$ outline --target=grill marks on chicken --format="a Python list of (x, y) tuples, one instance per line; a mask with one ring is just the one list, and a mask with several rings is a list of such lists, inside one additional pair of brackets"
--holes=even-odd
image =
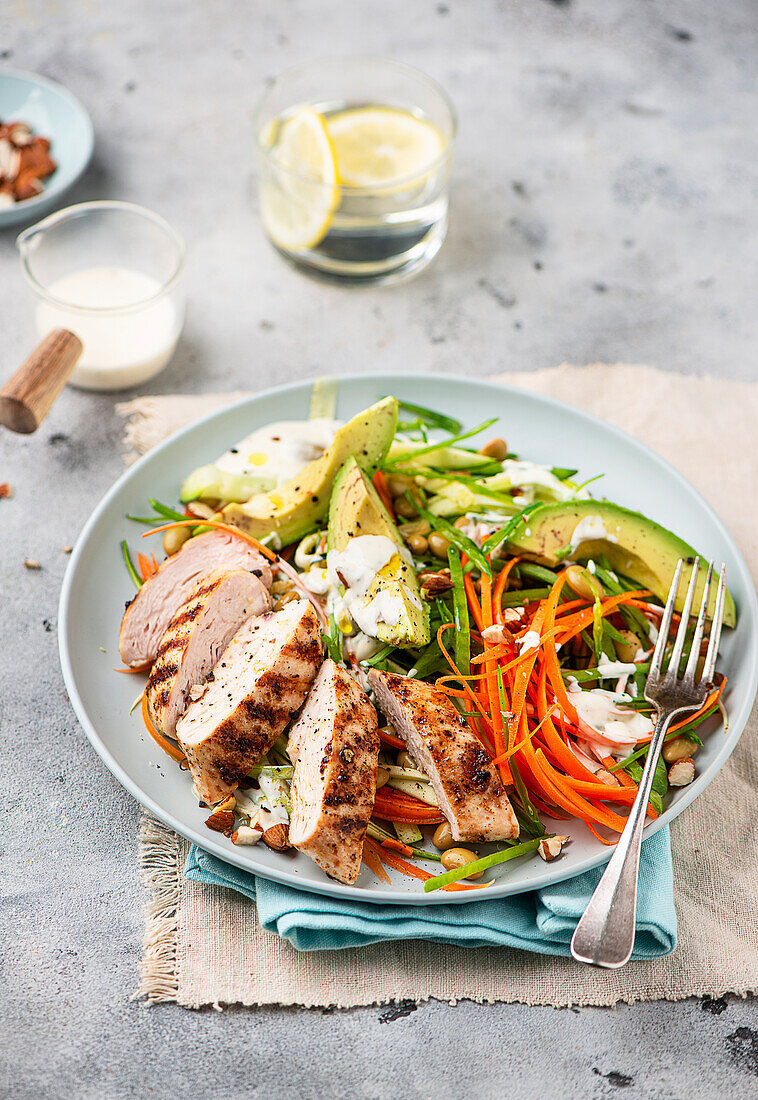
[(177, 723), (189, 702), (194, 689), (198, 691), (212, 672), (222, 653), (247, 618), (259, 615), (270, 609), (270, 597), (268, 591), (258, 578), (241, 567), (214, 569), (203, 578), (174, 616), (160, 642), (147, 685), (146, 698), (151, 719), (157, 727), (170, 736), (174, 735)]
[(166, 559), (155, 574), (144, 583), (133, 600), (128, 604), (122, 619), (119, 642), (120, 655), (127, 667), (140, 668), (151, 664), (156, 658), (160, 643), (172, 619), (188, 600), (199, 583), (215, 568), (238, 566), (252, 573), (267, 590), (272, 584), (271, 570), (264, 557), (244, 540), (222, 531), (214, 530), (189, 539), (178, 553)]
[(290, 843), (311, 858), (330, 876), (344, 883), (352, 884), (360, 873), (365, 832), (373, 810), (379, 742), (376, 711), (352, 676), (328, 658), (323, 664), (301, 713), (289, 734), (289, 753), (295, 765), (291, 789), (292, 811), (289, 828)]
[(306, 599), (290, 602), (279, 612), (268, 612), (244, 624), (223, 652), (215, 668), (213, 681), (207, 684), (202, 697), (190, 703), (177, 725), (176, 733), (187, 760), (200, 798), (211, 804), (227, 797), (236, 789), (239, 781), (271, 746), (303, 703), (322, 661), (322, 648), (320, 626), (313, 607)]
[(453, 838), (457, 841), (493, 841), (509, 839), (518, 835), (518, 823), (497, 771), (486, 752), (446, 695), (425, 682), (372, 669), (367, 675), (380, 707), (407, 745), (410, 753), (429, 776), (441, 808), (450, 824)]

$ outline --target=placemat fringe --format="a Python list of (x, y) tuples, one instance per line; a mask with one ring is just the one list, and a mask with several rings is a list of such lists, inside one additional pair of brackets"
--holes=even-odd
[(147, 909), (140, 984), (132, 999), (145, 998), (148, 1005), (164, 1001), (176, 1001), (178, 991), (177, 952), (178, 903), (179, 899), (179, 867), (177, 838), (171, 830), (146, 812), (142, 817), (139, 834), (139, 862), (140, 878), (150, 893)]

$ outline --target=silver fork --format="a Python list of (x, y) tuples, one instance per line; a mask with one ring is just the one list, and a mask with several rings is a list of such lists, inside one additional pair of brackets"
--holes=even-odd
[(671, 722), (677, 715), (699, 709), (712, 689), (725, 601), (725, 564), (721, 567), (710, 636), (702, 674), (696, 681), (696, 673), (709, 603), (713, 564), (709, 564), (698, 618), (684, 675), (678, 676), (699, 570), (699, 559), (695, 558), (679, 627), (667, 671), (663, 674), (662, 663), (685, 559), (678, 562), (665, 607), (643, 697), (655, 706), (657, 714), (656, 724), (637, 793), (626, 824), (614, 852), (572, 937), (571, 954), (579, 961), (607, 968), (618, 968), (629, 962), (635, 937), (638, 873), (643, 829), (656, 766)]

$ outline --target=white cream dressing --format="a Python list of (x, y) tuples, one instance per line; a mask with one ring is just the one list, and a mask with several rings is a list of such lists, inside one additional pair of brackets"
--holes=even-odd
[(362, 535), (350, 539), (343, 551), (330, 550), (327, 555), (327, 574), (330, 590), (344, 586), (345, 590), (339, 602), (335, 601), (334, 610), (338, 616), (338, 607), (346, 613), (364, 634), (375, 638), (380, 622), (392, 627), (399, 622), (404, 610), (403, 601), (386, 590), (379, 591), (373, 598), (368, 599), (368, 592), (377, 575), (398, 552), (397, 545), (386, 535)]
[(541, 637), (538, 631), (533, 630), (529, 630), (518, 643), (519, 649), (519, 653), (522, 654), (528, 650), (537, 648), (539, 646)]
[(621, 704), (631, 702), (631, 697), (597, 688), (588, 691), (578, 690), (571, 690), (571, 700), (580, 718), (587, 726), (618, 746), (633, 746), (639, 739), (652, 734), (653, 724), (649, 717)]
[(618, 537), (608, 531), (600, 515), (595, 514), (587, 516), (580, 521), (573, 531), (569, 545), (571, 554), (575, 553), (579, 546), (585, 541), (604, 540), (613, 543), (618, 543)]
[(283, 421), (270, 424), (253, 432), (216, 460), (215, 465), (228, 473), (260, 478), (261, 492), (276, 488), (293, 478), (309, 463), (319, 458), (331, 444), (342, 422), (323, 418), (301, 421)]
[(309, 591), (315, 595), (325, 595), (329, 592), (330, 584), (326, 569), (322, 566), (315, 565), (306, 571), (300, 574), (300, 581)]
[(502, 464), (502, 473), (489, 480), (494, 487), (508, 486), (525, 490), (518, 498), (514, 498), (516, 504), (524, 504), (533, 502), (536, 495), (534, 490), (540, 487), (548, 490), (552, 499), (559, 501), (567, 501), (587, 497), (586, 492), (572, 488), (559, 480), (551, 471), (550, 467), (527, 461), (505, 460)]
[(637, 664), (617, 661), (610, 661), (604, 658), (599, 661), (597, 668), (599, 674), (603, 679), (618, 678), (628, 675), (632, 675), (637, 672)]

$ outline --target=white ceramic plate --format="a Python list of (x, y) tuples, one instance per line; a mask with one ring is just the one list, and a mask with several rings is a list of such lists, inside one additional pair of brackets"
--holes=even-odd
[[(135, 550), (144, 528), (125, 519), (126, 513), (143, 514), (148, 496), (174, 503), (184, 476), (260, 426), (275, 420), (308, 417), (311, 383), (300, 383), (272, 390), (204, 418), (156, 448), (124, 474), (96, 508), (77, 542), (64, 582), (60, 603), (59, 636), (62, 666), (71, 701), (91, 743), (116, 778), (157, 817), (203, 849), (242, 869), (307, 890), (379, 903), (452, 904), (504, 896), (551, 884), (606, 862), (610, 854), (579, 822), (570, 824), (571, 842), (564, 857), (551, 865), (531, 856), (492, 869), (496, 884), (484, 892), (423, 893), (420, 882), (395, 875), (390, 886), (376, 881), (366, 868), (352, 888), (328, 879), (308, 858), (297, 853), (274, 853), (264, 846), (236, 847), (226, 838), (207, 829), (188, 777), (157, 747), (144, 730), (139, 712), (127, 713), (143, 683), (142, 677), (118, 674), (118, 631), (125, 601), (135, 594), (120, 557), (119, 542), (125, 537)], [(714, 512), (680, 475), (655, 454), (615, 428), (561, 403), (506, 387), (460, 378), (396, 375), (362, 375), (340, 379), (337, 416), (346, 419), (387, 393), (450, 413), (470, 427), (496, 414), (502, 419), (496, 429), (522, 457), (556, 466), (578, 467), (583, 478), (606, 474), (594, 491), (625, 506), (638, 509), (678, 533), (702, 553), (727, 564), (729, 586), (738, 607), (738, 628), (724, 633), (720, 668), (730, 677), (726, 700), (731, 720), (727, 734), (716, 727), (698, 754), (696, 781), (675, 794), (668, 810), (648, 827), (648, 835), (671, 821), (713, 780), (735, 746), (747, 720), (758, 683), (758, 606), (748, 571), (732, 539)]]

